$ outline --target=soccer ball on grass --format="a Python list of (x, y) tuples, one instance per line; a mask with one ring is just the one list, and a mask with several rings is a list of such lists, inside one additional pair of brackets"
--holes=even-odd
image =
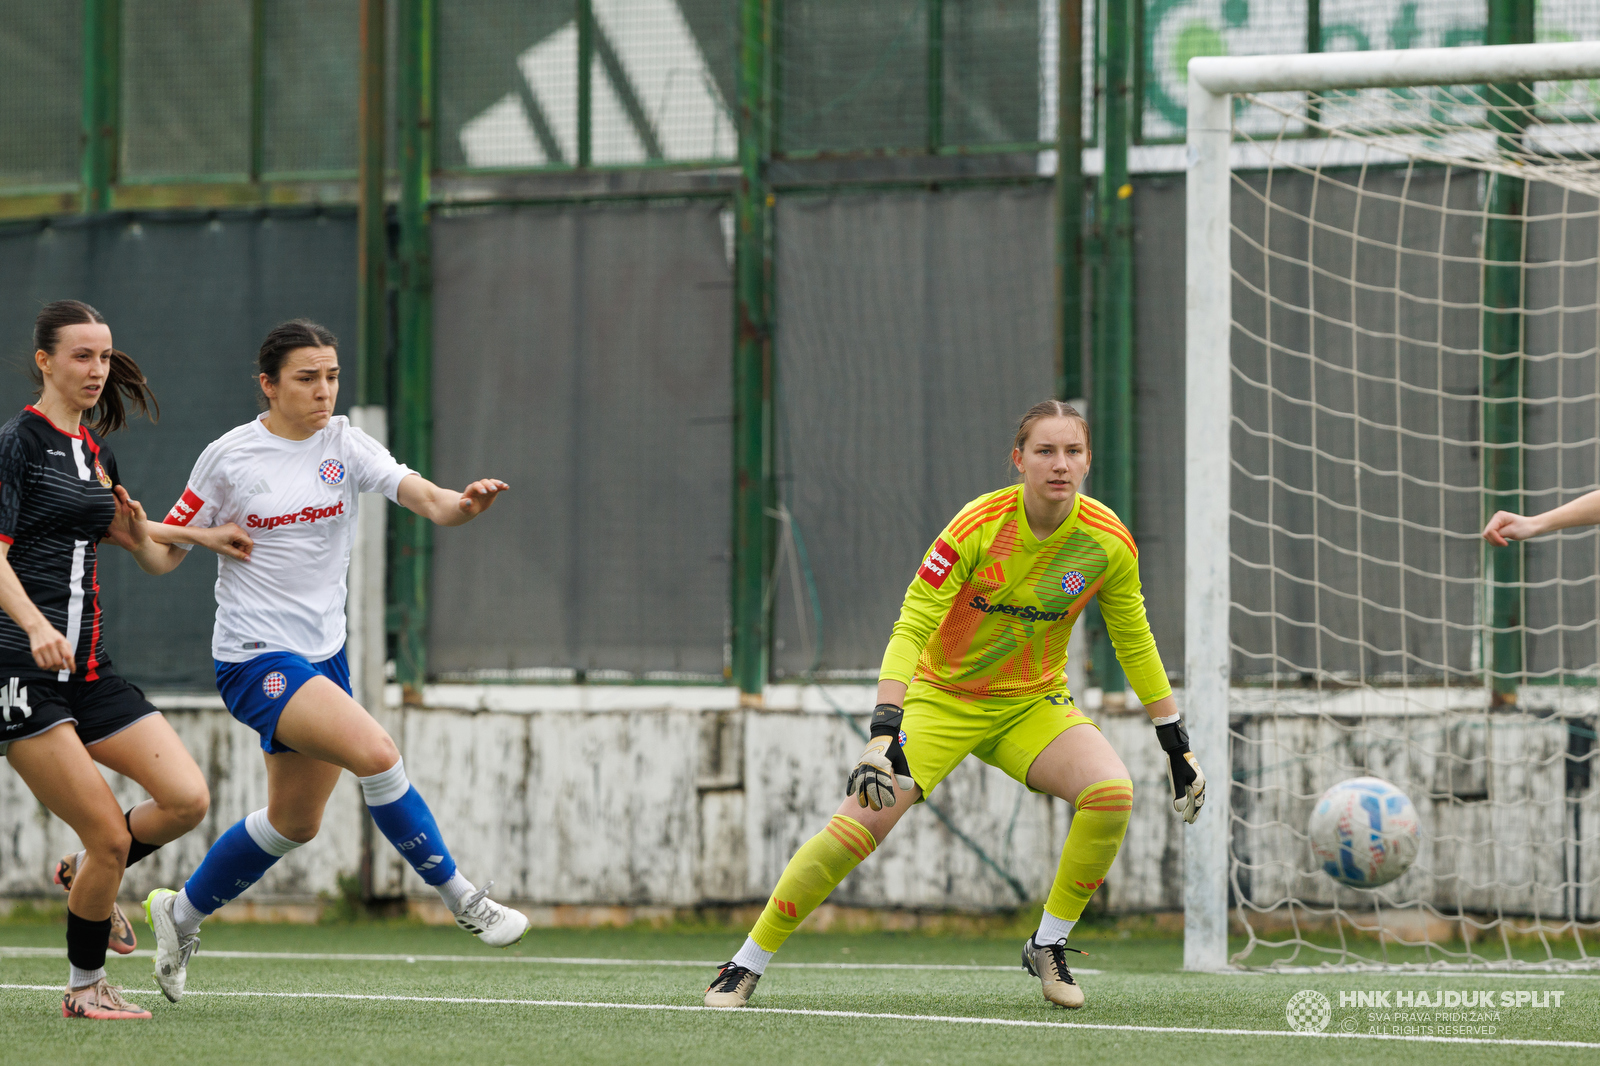
[(1357, 888), (1374, 888), (1395, 880), (1409, 869), (1419, 850), (1418, 816), (1409, 798), (1392, 784), (1377, 778), (1363, 777), (1340, 782), (1325, 792), (1318, 800), (1309, 819), (1308, 833), (1314, 856), (1328, 875), (1338, 882)]

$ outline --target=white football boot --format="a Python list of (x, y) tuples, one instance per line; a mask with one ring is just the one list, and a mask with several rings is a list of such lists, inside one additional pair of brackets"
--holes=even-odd
[(453, 912), (458, 927), (475, 935), (483, 942), (492, 946), (504, 948), (519, 943), (529, 928), (529, 919), (520, 912), (489, 899), (486, 894), (493, 883), (492, 881), (463, 900), (461, 908)]
[(156, 938), (154, 978), (158, 986), (169, 1001), (176, 1003), (182, 999), (186, 982), (186, 967), (191, 956), (197, 951), (200, 940), (198, 933), (184, 935), (177, 929), (173, 913), (173, 905), (178, 893), (165, 889), (156, 889), (150, 893), (144, 902), (145, 917)]
[(1055, 1005), (1070, 1009), (1082, 1008), (1085, 1001), (1083, 990), (1075, 981), (1065, 960), (1065, 951), (1079, 951), (1068, 947), (1064, 938), (1052, 944), (1037, 945), (1031, 935), (1025, 942), (1022, 949), (1022, 964), (1026, 971), (1040, 979), (1044, 998)]
[(759, 980), (760, 975), (730, 960), (723, 965), (706, 991), (704, 1002), (707, 1007), (720, 1008), (743, 1008), (748, 1002)]

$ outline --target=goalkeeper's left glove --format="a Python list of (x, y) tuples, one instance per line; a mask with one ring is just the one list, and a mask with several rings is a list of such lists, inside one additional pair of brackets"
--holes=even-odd
[(902, 791), (910, 791), (915, 785), (899, 740), (903, 709), (894, 704), (880, 704), (875, 708), (871, 721), (871, 740), (847, 781), (847, 796), (858, 796), (860, 805), (876, 810), (896, 806), (895, 785)]
[(1156, 725), (1156, 733), (1161, 746), (1168, 756), (1167, 774), (1174, 798), (1173, 809), (1189, 824), (1194, 822), (1204, 802), (1206, 781), (1205, 776), (1189, 746), (1189, 738), (1181, 720)]

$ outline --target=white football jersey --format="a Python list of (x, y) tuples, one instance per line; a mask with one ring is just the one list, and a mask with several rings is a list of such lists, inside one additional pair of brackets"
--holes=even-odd
[(347, 570), (356, 530), (358, 494), (379, 491), (396, 503), (400, 481), (412, 472), (369, 435), (339, 415), (305, 441), (291, 441), (268, 432), (263, 415), (215, 440), (199, 457), (183, 494), (165, 519), (165, 523), (209, 527), (234, 522), (255, 542), (249, 563), (218, 555), (213, 656), (223, 662), (243, 662), (266, 652), (288, 651), (317, 663), (336, 654), (346, 641)]

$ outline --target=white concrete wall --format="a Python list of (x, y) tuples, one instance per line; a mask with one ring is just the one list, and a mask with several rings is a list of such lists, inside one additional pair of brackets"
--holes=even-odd
[[(844, 779), (863, 743), (834, 707), (865, 720), (874, 692), (858, 686), (770, 689), (767, 710), (740, 710), (733, 690), (719, 688), (591, 686), (438, 686), (427, 689), (428, 709), (389, 707), (381, 712), (467, 877), (525, 905), (666, 908), (763, 901), (793, 850), (821, 828), (842, 797)], [(1311, 869), (1301, 829), (1317, 794), (1336, 781), (1370, 772), (1388, 778), (1412, 795), (1424, 827), (1424, 853), (1394, 889), (1402, 898), (1432, 897), (1437, 906), (1558, 915), (1573, 904), (1590, 913), (1600, 895), (1600, 866), (1587, 859), (1600, 845), (1600, 787), (1567, 794), (1567, 723), (1562, 715), (1463, 720), (1427, 706), (1400, 717), (1384, 706), (1354, 707), (1348, 717), (1258, 713), (1242, 703), (1234, 720), (1234, 766), (1207, 766), (1214, 788), (1234, 776), (1234, 876), (1257, 903), (1331, 903), (1332, 884)], [(1017, 905), (1013, 889), (925, 808), (912, 811), (875, 855), (840, 886), (832, 901), (856, 906), (985, 911)], [(259, 742), (210, 698), (164, 699), (170, 720), (210, 780), (213, 807), (203, 826), (131, 869), (123, 886), (125, 899), (183, 880), (222, 831), (266, 800)], [(1103, 732), (1128, 766), (1136, 790), (1132, 825), (1101, 897), (1113, 911), (1178, 910), (1182, 899), (1182, 827), (1166, 802), (1163, 758), (1145, 716), (1097, 713)], [(958, 827), (1038, 900), (1048, 892), (1071, 816), (1065, 803), (1032, 794), (994, 769), (969, 758), (933, 795)], [(360, 869), (364, 837), (372, 842), (375, 887), (380, 895), (437, 898), (369, 826), (354, 778), (344, 776), (317, 839), (279, 863), (246, 898), (258, 907), (314, 903)], [(77, 846), (73, 833), (41, 808), (14, 773), (0, 767), (0, 898), (54, 897), (51, 863)], [(144, 798), (137, 786), (107, 775), (125, 807)]]
[[(538, 905), (686, 906), (764, 900), (791, 853), (822, 826), (843, 797), (844, 779), (862, 744), (828, 700), (866, 717), (873, 690), (860, 686), (781, 692), (786, 709), (738, 710), (727, 689), (439, 687), (429, 690), (430, 709), (391, 707), (384, 716), (464, 873), (480, 884), (493, 878), (497, 897)], [(832, 897), (841, 904), (983, 911), (1017, 905), (1016, 894), (927, 809), (918, 809)], [(129, 870), (123, 896), (139, 899), (154, 886), (179, 884), (224, 829), (265, 802), (265, 775), (255, 735), (205, 699), (166, 713), (212, 784), (212, 810), (203, 826)], [(969, 758), (934, 794), (959, 829), (1020, 880), (1035, 900), (1047, 894), (1070, 819), (1067, 804), (1028, 792), (1000, 772)], [(1103, 729), (1129, 766), (1136, 788), (1134, 826), (1107, 883), (1108, 903), (1116, 909), (1175, 909), (1181, 896), (1178, 823), (1159, 800), (1164, 779), (1159, 750), (1143, 714), (1103, 717)], [(337, 876), (359, 871), (365, 816), (355, 781), (347, 774), (335, 794), (319, 837), (281, 862), (247, 896), (258, 903), (306, 903), (337, 892)], [(49, 871), (55, 858), (77, 846), (72, 832), (40, 808), (16, 775), (0, 769), (0, 897), (52, 896)], [(433, 894), (374, 831), (374, 883), (379, 894), (430, 898)], [(143, 798), (137, 786), (108, 774), (125, 806)]]
[[(194, 869), (216, 838), (243, 815), (266, 805), (266, 778), (257, 735), (219, 709), (169, 710), (166, 715), (207, 777), (212, 798), (209, 814), (200, 827), (130, 868), (124, 882), (122, 897), (142, 899), (153, 887), (176, 886)], [(61, 891), (50, 881), (54, 863), (62, 855), (80, 847), (75, 834), (37, 802), (19, 777), (0, 761), (0, 897), (53, 896)], [(361, 852), (361, 821), (365, 816), (360, 791), (353, 778), (346, 773), (331, 798), (319, 837), (277, 863), (251, 892), (258, 901), (316, 902), (318, 893), (336, 893), (338, 874), (357, 871)], [(124, 810), (147, 798), (142, 789), (116, 774), (105, 774)]]

